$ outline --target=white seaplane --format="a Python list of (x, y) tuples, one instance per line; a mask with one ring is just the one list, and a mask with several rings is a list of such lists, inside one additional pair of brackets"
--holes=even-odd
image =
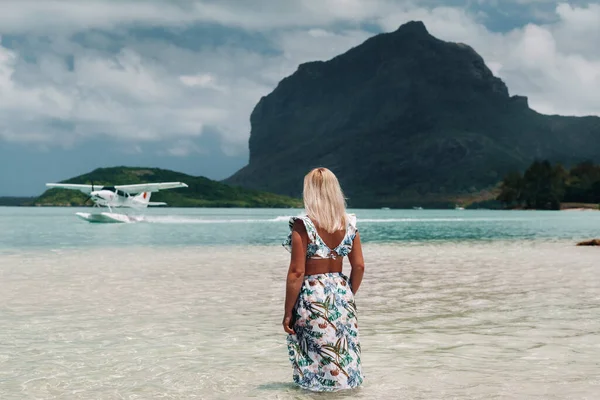
[(50, 188), (57, 188), (74, 190), (78, 190), (89, 195), (86, 201), (91, 200), (94, 202), (94, 206), (99, 208), (104, 207), (108, 208), (109, 212), (101, 212), (93, 213), (77, 212), (76, 215), (80, 218), (86, 221), (96, 223), (125, 223), (138, 222), (144, 219), (142, 216), (131, 216), (126, 214), (114, 213), (112, 208), (119, 208), (144, 209), (149, 206), (162, 206), (167, 204), (163, 202), (150, 202), (151, 193), (162, 190), (188, 187), (187, 184), (180, 182), (164, 182), (162, 183), (150, 183), (126, 185), (119, 185), (111, 186), (76, 184), (54, 183), (47, 183), (46, 186)]

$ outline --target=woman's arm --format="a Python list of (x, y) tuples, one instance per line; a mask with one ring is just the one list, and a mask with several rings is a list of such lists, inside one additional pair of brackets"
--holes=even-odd
[(359, 233), (357, 232), (353, 242), (352, 250), (349, 254), (348, 257), (352, 268), (350, 277), (350, 281), (351, 289), (355, 295), (358, 290), (363, 279), (364, 271), (364, 261)]
[(292, 322), (292, 311), (300, 292), (303, 283), (305, 270), (307, 243), (308, 245), (308, 236), (302, 220), (295, 220), (292, 232), (292, 244), (291, 259), (287, 277), (283, 325), (284, 329), (287, 333), (294, 334)]

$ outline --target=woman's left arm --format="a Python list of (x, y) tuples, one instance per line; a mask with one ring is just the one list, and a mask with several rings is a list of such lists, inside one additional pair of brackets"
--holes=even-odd
[(308, 237), (303, 221), (298, 219), (294, 223), (292, 234), (292, 244), (291, 259), (286, 282), (286, 296), (284, 310), (283, 326), (285, 331), (290, 334), (294, 334), (292, 320), (292, 315), (293, 309), (299, 295), (303, 282), (304, 278)]

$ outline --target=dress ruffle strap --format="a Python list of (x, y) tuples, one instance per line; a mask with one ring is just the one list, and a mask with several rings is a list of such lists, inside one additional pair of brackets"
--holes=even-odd
[(343, 257), (348, 255), (352, 248), (353, 241), (358, 231), (356, 224), (357, 219), (355, 214), (347, 214), (347, 224), (345, 236), (341, 243), (335, 249), (330, 249), (323, 241), (320, 237), (315, 226), (308, 216), (298, 216), (289, 218), (289, 227), (290, 231), (286, 239), (282, 244), (284, 248), (290, 252), (292, 251), (292, 235), (294, 223), (298, 220), (302, 220), (308, 235), (309, 242), (307, 249), (307, 259), (315, 256), (321, 258), (336, 258), (336, 254)]
[(316, 229), (312, 223), (308, 216), (296, 216), (290, 218), (288, 223), (290, 231), (286, 239), (282, 244), (284, 248), (291, 253), (292, 249), (291, 245), (292, 243), (292, 234), (294, 225), (297, 220), (301, 220), (304, 224), (305, 228), (307, 232), (310, 243), (314, 243), (316, 238)]

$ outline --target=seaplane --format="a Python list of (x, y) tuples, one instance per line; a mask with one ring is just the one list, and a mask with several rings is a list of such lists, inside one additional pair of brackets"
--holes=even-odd
[(101, 211), (88, 213), (84, 212), (77, 212), (76, 216), (86, 221), (94, 223), (126, 223), (139, 222), (143, 220), (143, 216), (134, 216), (122, 213), (113, 212), (113, 208), (125, 208), (141, 210), (149, 206), (163, 206), (167, 204), (163, 202), (150, 202), (151, 193), (169, 189), (188, 187), (186, 183), (178, 182), (146, 183), (141, 184), (121, 185), (110, 186), (94, 185), (92, 181), (92, 185), (80, 184), (52, 183), (46, 183), (46, 187), (74, 190), (78, 190), (89, 195), (85, 202), (86, 203), (91, 199), (94, 203), (94, 208), (107, 208), (108, 212)]

